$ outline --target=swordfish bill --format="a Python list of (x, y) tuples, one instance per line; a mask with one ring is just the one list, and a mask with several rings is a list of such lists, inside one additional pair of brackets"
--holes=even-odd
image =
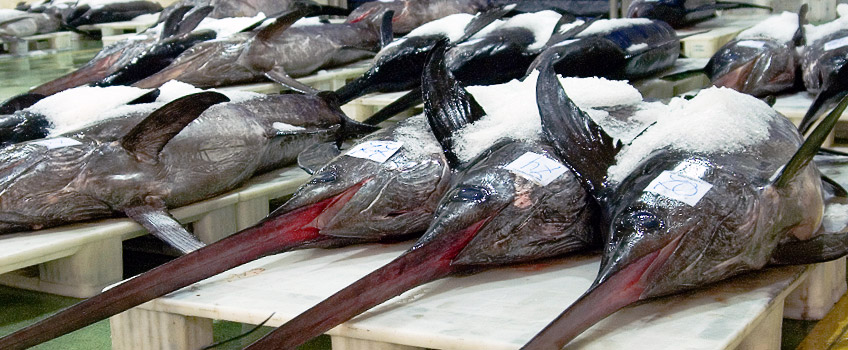
[(362, 184), (361, 183), (337, 195), (311, 205), (305, 206), (280, 215), (272, 215), (254, 226), (183, 256), (124, 282), (98, 295), (71, 306), (46, 319), (8, 335), (0, 339), (0, 349), (25, 349), (76, 330), (201, 280), (215, 275), (263, 256), (303, 247), (327, 247), (351, 240), (346, 238), (336, 238), (319, 234), (319, 229), (309, 225), (327, 208), (345, 202), (353, 196)]

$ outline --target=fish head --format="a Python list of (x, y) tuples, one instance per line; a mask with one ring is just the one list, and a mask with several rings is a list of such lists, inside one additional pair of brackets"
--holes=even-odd
[[(511, 141), (504, 143), (498, 143), (471, 163), (456, 176), (453, 184), (439, 204), (434, 220), (424, 237), (419, 241), (419, 245), (442, 235), (461, 234), (472, 227), (477, 229), (475, 236), (452, 261), (452, 265), (489, 265), (522, 262), (554, 256), (586, 247), (593, 242), (592, 213), (586, 192), (571, 172), (558, 162), (551, 148), (537, 143)], [(555, 178), (544, 186), (531, 177), (554, 170)], [(516, 171), (517, 167), (528, 171)]]
[[(821, 194), (802, 181), (786, 190), (778, 190), (766, 183), (758, 183), (745, 173), (754, 169), (741, 169), (731, 161), (716, 161), (714, 157), (691, 156), (665, 158), (659, 151), (656, 156), (647, 159), (629, 176), (618, 185), (617, 193), (610, 198), (611, 206), (607, 214), (609, 222), (608, 240), (596, 285), (615, 279), (628, 285), (635, 299), (630, 302), (678, 292), (721, 280), (739, 273), (761, 268), (766, 264), (779, 240), (789, 232), (818, 224), (805, 221), (793, 212), (803, 206), (814, 208), (821, 205)], [(798, 205), (794, 196), (804, 204)]]
[[(326, 210), (316, 221), (321, 234), (333, 236), (372, 239), (410, 234), (424, 231), (437, 203), (449, 184), (450, 174), (447, 163), (424, 118), (416, 117), (401, 123), (395, 128), (378, 132), (334, 159), (315, 173), (280, 210), (284, 212), (313, 204), (340, 194), (356, 191), (343, 202)], [(400, 140), (403, 144), (383, 162), (359, 157), (364, 154), (361, 150), (378, 144), (371, 142), (396, 141)], [(408, 138), (401, 135), (416, 134)]]
[(31, 142), (16, 144), (0, 150), (0, 218), (0, 232), (6, 232), (39, 229), (72, 221), (78, 221), (113, 213), (112, 209), (105, 203), (70, 186), (73, 181), (80, 176), (87, 162), (96, 151), (96, 147), (85, 143), (60, 147), (61, 142), (74, 143), (64, 138), (55, 138)]
[(714, 85), (725, 87), (756, 96), (764, 96), (782, 91), (792, 87), (795, 83), (796, 62), (794, 49), (787, 44), (768, 39), (748, 39), (744, 40), (736, 40), (722, 47), (710, 60), (705, 70)]

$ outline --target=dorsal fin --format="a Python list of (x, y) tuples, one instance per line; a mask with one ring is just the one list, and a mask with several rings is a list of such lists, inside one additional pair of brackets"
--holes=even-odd
[(311, 8), (304, 6), (295, 6), (294, 8), (281, 14), (280, 16), (276, 18), (274, 22), (259, 31), (256, 35), (256, 39), (263, 42), (267, 42), (286, 30), (299, 19), (308, 15), (312, 12)]
[(394, 10), (390, 10), (383, 14), (382, 20), (380, 24), (379, 31), (379, 50), (385, 47), (392, 42), (393, 38), (393, 21)]
[(806, 45), (804, 26), (807, 22), (806, 16), (809, 9), (808, 4), (804, 3), (806, 4), (802, 4), (798, 12), (798, 28), (793, 36), (792, 42), (796, 47), (800, 47)]
[(844, 97), (839, 103), (812, 132), (798, 150), (784, 167), (777, 172), (772, 181), (775, 187), (780, 188), (788, 186), (791, 182), (800, 172), (813, 158), (833, 128), (848, 104), (848, 97)]
[(469, 93), (463, 88), (459, 84), (445, 64), (445, 54), (448, 40), (440, 40), (431, 51), (422, 78), (422, 92), (425, 113), (435, 136), (441, 145), (451, 167), (456, 168), (461, 164), (453, 148), (454, 142), (452, 137), (456, 131), (484, 116), (485, 112)]
[(165, 145), (186, 126), (208, 108), (215, 104), (230, 101), (225, 95), (215, 92), (202, 92), (179, 98), (154, 111), (126, 134), (121, 140), (122, 147), (135, 156), (139, 161), (151, 163), (158, 161), (158, 155)]
[(560, 32), (561, 26), (565, 24), (571, 23), (574, 21), (566, 22), (568, 17), (563, 16), (557, 24), (555, 28), (553, 33), (546, 44), (546, 47), (556, 43), (575, 38), (578, 34), (582, 32), (590, 26), (595, 22), (601, 18), (600, 16), (589, 19), (584, 22), (584, 23), (569, 29), (564, 32)]
[(179, 22), (177, 31), (174, 34), (175, 36), (184, 34), (192, 31), (197, 28), (201, 21), (209, 15), (213, 11), (214, 7), (210, 6), (203, 6), (195, 9), (188, 14)]
[(603, 184), (608, 167), (614, 163), (617, 150), (612, 138), (603, 131), (599, 126), (568, 97), (556, 76), (553, 67), (553, 59), (541, 62), (538, 68), (539, 74), (536, 90), (537, 103), (540, 113), (544, 137), (554, 148), (559, 155), (574, 172), (592, 194)]
[(180, 6), (173, 10), (164, 21), (160, 39), (164, 39), (172, 36), (176, 34), (180, 27), (180, 23), (183, 19), (186, 13), (193, 9), (193, 6)]
[(468, 23), (464, 29), (464, 33), (460, 38), (456, 40), (456, 44), (462, 42), (470, 38), (484, 28), (494, 22), (494, 21), (503, 17), (515, 7), (514, 3), (509, 5), (496, 7), (479, 13)]

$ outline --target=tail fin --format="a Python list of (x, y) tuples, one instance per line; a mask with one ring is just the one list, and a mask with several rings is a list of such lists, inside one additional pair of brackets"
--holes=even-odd
[(340, 148), (343, 141), (351, 137), (356, 137), (363, 136), (378, 130), (380, 129), (375, 126), (359, 122), (348, 117), (340, 108), (340, 102), (336, 94), (331, 91), (321, 91), (314, 95), (323, 100), (334, 109), (341, 120), (341, 130), (336, 141), (336, 145)]
[(546, 60), (538, 67), (539, 75), (537, 83), (537, 101), (542, 123), (544, 137), (555, 149), (559, 155), (574, 172), (588, 190), (593, 193), (602, 186), (608, 167), (614, 163), (614, 159), (618, 149), (614, 144), (612, 138), (608, 135), (566, 95), (554, 72), (552, 60)]
[(785, 166), (775, 174), (772, 181), (775, 187), (780, 188), (786, 187), (814, 157), (842, 114), (848, 104), (848, 97), (844, 97), (839, 103), (817, 127), (813, 131), (795, 154)]
[(195, 9), (185, 16), (179, 23), (177, 30), (173, 35), (176, 36), (185, 34), (190, 32), (197, 28), (201, 21), (205, 18), (215, 9), (211, 6), (203, 6)]
[(463, 35), (458, 40), (457, 38), (456, 43), (460, 43), (470, 38), (484, 28), (492, 23), (496, 20), (501, 18), (511, 11), (511, 9), (515, 7), (514, 4), (494, 8), (481, 12), (466, 25)]
[(435, 136), (441, 145), (450, 166), (455, 169), (460, 165), (460, 161), (453, 149), (454, 142), (452, 136), (456, 131), (477, 120), (484, 116), (485, 112), (482, 108), (466, 90), (462, 88), (447, 67), (444, 60), (447, 44), (446, 39), (438, 42), (431, 52), (422, 77), (422, 88), (425, 113)]
[(180, 6), (170, 12), (170, 13), (163, 23), (163, 28), (160, 36), (160, 40), (175, 35), (179, 29), (180, 23), (183, 19), (186, 14), (193, 9), (193, 6)]

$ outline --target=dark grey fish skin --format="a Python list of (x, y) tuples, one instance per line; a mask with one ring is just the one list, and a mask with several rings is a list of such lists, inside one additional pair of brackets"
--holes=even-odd
[(705, 68), (705, 72), (710, 79), (713, 85), (725, 87), (755, 96), (762, 97), (784, 91), (791, 88), (795, 85), (796, 59), (795, 47), (789, 43), (782, 43), (772, 39), (736, 39), (721, 47), (712, 57)]
[(347, 18), (346, 23), (371, 22), (378, 23), (386, 11), (394, 11), (393, 21), (393, 33), (398, 34), (406, 34), (422, 24), (456, 13), (477, 13), (491, 6), (490, 0), (389, 0), (387, 1), (376, 1), (364, 3), (355, 9)]
[[(794, 125), (776, 112), (771, 111), (767, 138), (740, 151), (686, 152), (665, 148), (655, 149), (618, 184), (605, 183), (595, 175), (588, 182), (598, 184), (594, 193), (602, 205), (608, 237), (598, 278), (584, 295), (526, 345), (523, 349), (543, 349), (560, 348), (593, 324), (621, 308), (637, 301), (684, 291), (749, 271), (760, 269), (768, 263), (779, 243), (788, 236), (803, 240), (809, 239), (819, 226), (823, 206), (820, 173), (813, 164), (807, 162), (833, 124), (816, 130), (813, 137), (801, 147), (802, 139)], [(694, 206), (644, 190), (664, 171), (678, 171), (713, 185)], [(591, 129), (592, 122), (584, 117), (564, 116), (575, 120), (571, 125), (582, 134)], [(570, 153), (560, 138), (556, 146), (559, 154), (568, 155), (588, 151), (575, 146)], [(547, 135), (569, 135), (570, 131), (555, 129)], [(574, 164), (580, 173), (586, 164)], [(543, 115), (543, 126), (550, 116)], [(554, 99), (541, 93), (540, 98)], [(829, 122), (836, 122), (833, 114)]]
[(419, 116), (410, 118), (392, 127), (379, 131), (360, 141), (359, 144), (371, 141), (405, 141), (403, 146), (385, 162), (381, 163), (342, 154), (332, 160), (313, 174), (312, 178), (297, 191), (278, 211), (285, 212), (317, 202), (335, 195), (359, 183), (364, 183), (345, 205), (327, 221), (323, 222), (320, 231), (322, 235), (372, 240), (423, 232), (427, 227), (438, 202), (446, 190), (450, 181), (451, 173), (446, 160), (433, 136), (425, 118)]
[(172, 11), (182, 6), (192, 6), (196, 7), (209, 6), (214, 6), (214, 11), (208, 15), (212, 18), (243, 17), (253, 17), (261, 12), (268, 16), (288, 10), (297, 1), (287, 0), (242, 0), (238, 1), (226, 0), (181, 0), (170, 5), (164, 9), (160, 15), (160, 22), (167, 18)]
[(848, 29), (843, 29), (835, 32), (805, 46), (800, 60), (803, 82), (807, 91), (814, 94), (818, 93), (830, 86), (844, 86), (847, 84), (836, 80), (837, 74), (841, 68), (848, 62), (848, 46), (833, 45), (838, 40), (848, 37)]
[(538, 53), (527, 48), (536, 41), (533, 31), (523, 27), (512, 27), (508, 28), (499, 28), (479, 38), (475, 38), (451, 48), (446, 54), (446, 63), (449, 69), (456, 75), (457, 79), (468, 85), (487, 85), (503, 83), (516, 78), (521, 77)]
[(75, 27), (82, 25), (126, 21), (130, 20), (138, 16), (146, 14), (150, 14), (162, 11), (162, 7), (158, 2), (150, 1), (139, 0), (133, 1), (114, 3), (93, 8), (88, 5), (78, 6), (74, 8), (72, 15), (63, 20), (68, 26)]
[[(648, 23), (635, 23), (629, 26), (620, 27), (603, 34), (581, 36), (549, 45), (547, 49), (536, 58), (536, 62), (530, 65), (529, 71), (535, 70), (542, 61), (553, 60), (555, 72), (564, 76), (587, 77), (597, 76), (615, 79), (635, 79), (650, 76), (669, 68), (673, 65), (680, 53), (680, 44), (676, 34), (670, 26), (660, 21), (652, 21)], [(632, 51), (628, 49), (635, 46), (633, 45), (646, 47)], [(611, 21), (627, 21), (612, 19)]]
[[(271, 67), (283, 69), (289, 76), (296, 77), (308, 75), (320, 69), (333, 67), (372, 56), (378, 48), (379, 32), (373, 27), (365, 25), (333, 24), (296, 27), (289, 28), (265, 45), (250, 46), (250, 34), (238, 35), (225, 40), (211, 42), (196, 46), (182, 54), (169, 66), (157, 73), (134, 84), (137, 87), (157, 87), (172, 79), (183, 81), (199, 87), (212, 87), (261, 81), (265, 80), (264, 69)], [(257, 62), (244, 62), (249, 57)]]
[(625, 17), (632, 18), (646, 18), (663, 21), (667, 23), (676, 29), (690, 26), (709, 19), (716, 16), (716, 10), (726, 10), (740, 8), (755, 8), (771, 10), (770, 7), (748, 3), (716, 0), (661, 0), (657, 1), (649, 0), (637, 0), (632, 2), (628, 8), (627, 13)]
[(597, 212), (588, 195), (577, 178), (569, 170), (545, 187), (526, 179), (505, 167), (528, 151), (557, 160), (553, 148), (542, 143), (510, 141), (494, 146), (483, 156), (455, 175), (456, 180), (440, 203), (429, 229), (417, 244), (425, 244), (435, 236), (447, 234), (465, 229), (480, 221), (486, 221), (477, 234), (451, 263), (458, 266), (492, 266), (524, 262), (559, 256), (588, 248), (598, 243), (594, 224)]
[[(337, 139), (343, 116), (335, 109), (318, 97), (278, 95), (242, 102), (213, 106), (168, 142), (159, 154), (156, 162), (140, 161), (115, 140), (87, 138), (84, 133), (66, 135), (82, 144), (73, 146), (50, 149), (31, 142), (13, 145), (0, 151), (2, 179), (0, 183), (0, 231), (35, 229), (111, 215), (146, 197), (161, 197), (168, 207), (176, 207), (207, 198), (235, 187), (255, 173), (293, 162), (301, 150), (314, 143)], [(307, 128), (301, 133), (279, 135), (273, 125), (275, 121)], [(120, 123), (113, 128), (120, 128), (125, 119), (101, 123)]]

